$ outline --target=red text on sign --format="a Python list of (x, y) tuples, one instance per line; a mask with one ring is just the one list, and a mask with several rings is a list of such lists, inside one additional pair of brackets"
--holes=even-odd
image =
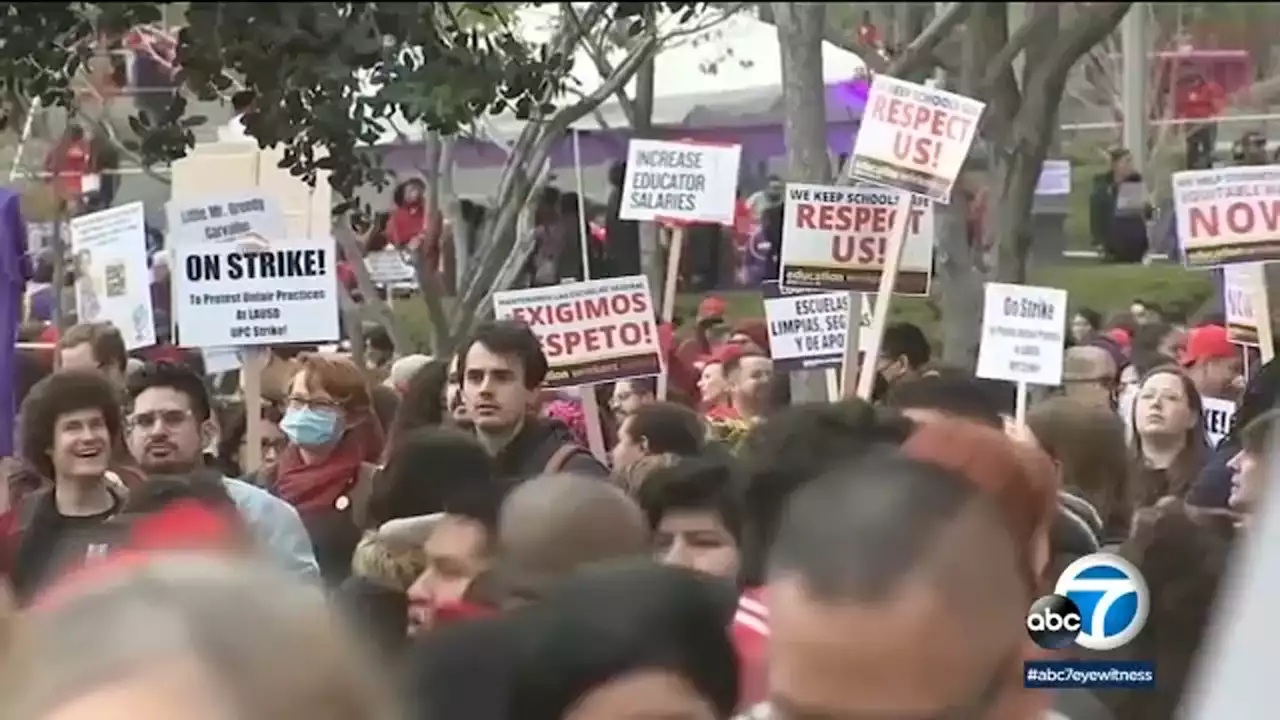
[(533, 328), (545, 325), (563, 324), (650, 312), (650, 301), (647, 293), (636, 291), (567, 301), (517, 307), (512, 310), (513, 315)]
[(1190, 207), (1188, 215), (1189, 221), (1190, 238), (1208, 237), (1213, 238), (1228, 234), (1246, 235), (1261, 232), (1275, 233), (1280, 227), (1280, 200), (1233, 201), (1224, 207), (1214, 204)]
[(539, 337), (544, 352), (549, 362), (554, 363), (559, 358), (581, 354), (593, 354), (628, 348), (643, 347), (654, 343), (653, 325), (652, 321), (631, 321), (613, 325), (613, 324), (587, 329), (541, 333)]
[[(834, 261), (848, 264), (871, 265), (884, 265), (887, 253), (889, 236), (893, 228), (897, 210), (893, 206), (841, 205), (801, 203), (797, 206), (796, 222), (797, 228), (831, 232), (831, 254)], [(908, 213), (908, 233), (919, 233), (923, 211), (919, 209), (910, 209)]]
[(899, 127), (893, 142), (893, 150), (895, 157), (912, 164), (936, 167), (940, 159), (944, 141), (962, 142), (968, 136), (973, 123), (971, 118), (957, 114), (943, 108), (933, 107), (902, 98), (878, 96), (871, 110), (872, 117), (882, 122)]

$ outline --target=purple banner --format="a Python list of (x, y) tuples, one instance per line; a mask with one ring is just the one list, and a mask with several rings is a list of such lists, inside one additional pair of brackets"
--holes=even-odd
[(0, 188), (0, 334), (0, 428), (0, 457), (10, 457), (13, 452), (16, 409), (15, 404), (15, 361), (17, 333), (21, 318), (21, 305), (26, 282), (30, 275), (29, 261), (27, 257), (26, 227), (21, 214), (20, 195), (12, 190)]

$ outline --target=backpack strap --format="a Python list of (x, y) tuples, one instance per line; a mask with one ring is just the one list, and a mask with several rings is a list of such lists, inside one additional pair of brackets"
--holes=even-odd
[(561, 472), (571, 457), (583, 451), (580, 447), (572, 443), (567, 443), (560, 446), (551, 456), (545, 465), (544, 472), (550, 474)]

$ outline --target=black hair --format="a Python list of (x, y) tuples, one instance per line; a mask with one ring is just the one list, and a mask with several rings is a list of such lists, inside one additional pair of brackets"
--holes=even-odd
[(1156, 368), (1166, 366), (1175, 366), (1179, 364), (1176, 359), (1159, 353), (1153, 350), (1143, 350), (1139, 351), (1135, 349), (1131, 356), (1130, 362), (1140, 378)]
[(641, 406), (628, 420), (625, 431), (634, 439), (646, 439), (649, 453), (654, 455), (668, 453), (683, 457), (690, 457), (699, 453), (705, 444), (706, 430), (699, 416), (687, 407), (672, 402), (658, 402)]
[(498, 320), (481, 324), (460, 349), (458, 365), (459, 373), (465, 380), (466, 372), (466, 359), (471, 347), (478, 344), (496, 355), (517, 357), (523, 370), (523, 383), (526, 388), (531, 390), (542, 384), (548, 370), (548, 363), (539, 341), (527, 324), (513, 320)]
[(927, 339), (919, 327), (910, 323), (902, 322), (888, 325), (885, 329), (881, 349), (881, 355), (886, 358), (895, 359), (905, 356), (909, 367), (916, 370), (929, 362), (931, 355), (931, 350)]
[(1138, 326), (1132, 335), (1131, 346), (1133, 354), (1144, 353), (1153, 353), (1157, 352), (1160, 344), (1173, 330), (1172, 326), (1162, 321), (1157, 321)]
[(446, 413), (444, 393), (448, 382), (448, 364), (439, 360), (431, 360), (418, 369), (411, 377), (405, 389), (395, 415), (389, 426), (388, 440), (394, 443), (399, 437), (421, 427), (438, 426), (444, 421)]
[(896, 384), (888, 391), (885, 401), (886, 406), (900, 410), (932, 410), (951, 416), (975, 421), (994, 428), (1003, 429), (1004, 423), (1001, 413), (1005, 409), (990, 385), (968, 375), (955, 375), (947, 373), (914, 378)]
[(122, 511), (126, 514), (148, 514), (161, 511), (178, 501), (192, 500), (211, 509), (235, 512), (236, 506), (222, 479), (216, 472), (206, 471), (182, 475), (156, 474), (148, 475), (146, 482), (131, 490)]
[(899, 445), (910, 435), (912, 424), (904, 418), (883, 414), (861, 400), (846, 400), (836, 403), (803, 404), (783, 409), (767, 422), (756, 426), (745, 439), (739, 452), (744, 470), (742, 549), (743, 585), (754, 586), (763, 582), (766, 555), (775, 535), (782, 510), (789, 496), (797, 489), (832, 468), (861, 456), (880, 444)]
[(203, 380), (190, 369), (184, 366), (162, 361), (157, 363), (148, 363), (128, 377), (126, 385), (130, 403), (134, 402), (145, 391), (157, 388), (169, 389), (186, 396), (197, 421), (202, 422), (207, 421), (212, 416), (212, 404), (208, 390)]
[(370, 390), (373, 411), (382, 427), (388, 427), (393, 420), (398, 414), (402, 400), (399, 394), (393, 388), (380, 384), (371, 385)]
[(366, 345), (371, 349), (389, 353), (393, 353), (395, 349), (389, 332), (383, 325), (373, 325), (364, 329), (364, 334)]
[(1103, 321), (1101, 314), (1091, 308), (1083, 307), (1076, 310), (1075, 315), (1084, 319), (1095, 332), (1101, 330)]
[[(770, 556), (770, 572), (797, 576), (814, 597), (824, 600), (848, 600), (876, 602), (884, 599), (937, 548), (938, 535), (968, 509), (984, 505), (995, 521), (999, 512), (972, 483), (936, 465), (907, 458), (894, 449), (880, 449), (827, 473), (797, 491), (787, 503)], [(1016, 555), (1010, 542), (1008, 555), (1012, 574)]]
[(637, 501), (646, 515), (651, 528), (656, 530), (664, 516), (673, 511), (712, 511), (737, 542), (741, 539), (742, 501), (739, 485), (735, 481), (735, 468), (731, 463), (721, 459), (690, 458), (669, 466), (656, 469), (647, 477), (637, 493)]
[(426, 185), (424, 180), (416, 177), (412, 177), (398, 184), (393, 191), (393, 203), (398, 207), (403, 207), (406, 201), (405, 195), (410, 186), (417, 186), (420, 192), (425, 192)]
[(622, 161), (616, 161), (610, 165), (608, 172), (608, 177), (610, 185), (621, 189), (624, 183), (626, 170), (626, 164)]
[(23, 402), (19, 412), (20, 442), (22, 458), (44, 477), (55, 480), (50, 452), (53, 448), (57, 422), (63, 415), (88, 410), (100, 410), (107, 427), (111, 448), (119, 447), (122, 439), (122, 412), (117, 388), (100, 372), (93, 370), (63, 370), (52, 374), (36, 383)]
[(525, 641), (518, 650), (509, 685), (508, 709), (518, 708), (521, 720), (560, 720), (575, 703), (594, 688), (635, 670), (665, 669), (684, 679), (714, 710), (715, 717), (730, 718), (738, 701), (739, 683), (735, 650), (726, 631), (733, 614), (735, 595), (731, 586), (684, 568), (631, 562), (586, 569), (572, 577), (531, 610)]
[(401, 438), (375, 483), (369, 503), (369, 515), (374, 526), (393, 519), (418, 516), (441, 512), (462, 516), (480, 523), (492, 533), (496, 531), (499, 509), (508, 489), (507, 483), (498, 479), (495, 461), (472, 435), (454, 428), (440, 427), (425, 427), (413, 431)]
[[(220, 437), (216, 449), (216, 462), (222, 473), (230, 477), (240, 477), (246, 470), (238, 464), (238, 455), (247, 431), (247, 419), (244, 403), (234, 402), (226, 405), (219, 414)], [(274, 403), (264, 402), (261, 409), (261, 419), (278, 425), (283, 416), (281, 411)]]
[(629, 378), (620, 382), (626, 382), (631, 386), (634, 391), (644, 394), (656, 396), (657, 388), (657, 382), (656, 377), (648, 376), (650, 377), (639, 377)]

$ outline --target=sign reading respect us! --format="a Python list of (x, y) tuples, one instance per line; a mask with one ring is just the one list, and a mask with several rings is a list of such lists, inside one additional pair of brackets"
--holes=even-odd
[(1062, 380), (1067, 304), (1067, 292), (1061, 289), (997, 283), (986, 283), (981, 339), (976, 376), (982, 378), (1048, 386), (1059, 386)]
[(912, 203), (906, 217), (908, 225), (894, 292), (907, 295), (928, 295), (933, 262), (934, 210), (930, 200), (885, 187), (840, 187), (789, 183), (786, 188), (781, 255), (781, 283), (788, 288), (845, 291), (876, 292), (884, 269), (890, 240), (898, 230), (899, 203), (906, 201)]
[(853, 179), (906, 190), (942, 203), (948, 203), (957, 177), (974, 139), (985, 104), (971, 98), (877, 74), (873, 81), (849, 166), (849, 173)]
[(1225, 318), (1230, 340), (1234, 343), (1253, 346), (1258, 346), (1258, 323), (1253, 301), (1255, 289), (1261, 287), (1265, 293), (1265, 282), (1262, 264), (1236, 264), (1223, 268), (1223, 302)]
[(546, 380), (547, 387), (572, 387), (629, 378), (658, 375), (664, 370), (654, 310), (647, 279), (642, 275), (496, 293), (494, 299), (495, 317), (514, 318), (527, 324), (538, 337), (550, 367)]
[(1280, 166), (1269, 165), (1177, 172), (1172, 179), (1177, 229), (1185, 264), (1189, 268), (1218, 266), (1248, 262), (1266, 262), (1280, 259)]
[(714, 223), (732, 225), (735, 218), (735, 206), (741, 149), (741, 145), (719, 145), (639, 139), (629, 141), (627, 162), (620, 212), (621, 219), (648, 222), (665, 220)]

